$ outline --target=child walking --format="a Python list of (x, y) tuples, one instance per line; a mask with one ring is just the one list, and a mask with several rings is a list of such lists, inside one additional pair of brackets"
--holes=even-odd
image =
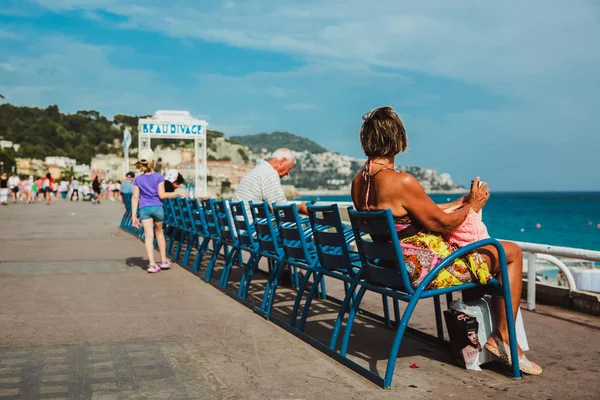
[[(177, 197), (177, 193), (166, 193), (164, 187), (164, 177), (160, 174), (154, 172), (154, 161), (152, 152), (148, 152), (140, 155), (140, 159), (136, 164), (136, 168), (143, 173), (134, 179), (134, 192), (132, 198), (132, 211), (133, 227), (140, 228), (140, 219), (145, 233), (145, 246), (149, 260), (148, 273), (154, 273), (158, 272), (162, 269), (170, 269), (171, 263), (166, 256), (166, 243), (163, 230), (163, 225), (164, 213), (162, 199)], [(155, 234), (161, 259), (161, 264), (156, 264), (154, 254), (154, 247), (153, 245)], [(139, 219), (138, 216), (138, 204), (139, 206)]]

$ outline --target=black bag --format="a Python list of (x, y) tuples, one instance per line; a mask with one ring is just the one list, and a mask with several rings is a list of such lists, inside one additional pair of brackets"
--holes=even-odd
[(458, 365), (470, 369), (469, 366), (477, 361), (479, 353), (482, 349), (478, 336), (478, 329), (479, 325), (477, 319), (462, 312), (452, 309), (444, 311), (444, 315), (453, 353)]

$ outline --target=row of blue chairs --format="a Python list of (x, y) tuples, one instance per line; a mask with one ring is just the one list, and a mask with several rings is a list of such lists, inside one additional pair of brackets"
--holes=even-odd
[[(429, 285), (438, 273), (456, 259), (483, 245), (494, 245), (498, 250), (501, 266), (501, 282), (508, 282), (505, 253), (501, 244), (496, 239), (486, 239), (460, 249), (434, 267), (416, 289), (411, 284), (391, 211), (360, 212), (349, 208), (351, 227), (343, 223), (337, 205), (308, 205), (309, 217), (300, 216), (295, 204), (285, 205), (258, 203), (228, 202), (224, 200), (174, 198), (165, 201), (165, 231), (168, 239), (166, 252), (183, 266), (198, 274), (205, 255), (210, 254), (202, 278), (227, 292), (233, 267), (242, 268), (237, 291), (232, 295), (246, 304), (250, 286), (261, 259), (267, 260), (268, 276), (261, 304), (255, 309), (266, 318), (273, 319), (272, 308), (282, 275), (287, 266), (293, 286), (297, 290), (288, 326), (293, 332), (306, 339), (305, 326), (315, 295), (327, 298), (325, 276), (343, 282), (345, 296), (339, 310), (329, 343), (325, 345), (309, 341), (368, 378), (386, 388), (391, 385), (398, 352), (412, 314), (420, 299), (433, 298), (438, 339), (444, 340), (440, 296), (445, 294), (449, 305), (452, 292), (481, 287), (489, 294), (504, 298), (507, 316), (512, 360), (518, 360), (509, 284), (505, 285), (495, 278), (483, 287), (477, 283), (468, 283), (450, 288), (428, 289)], [(354, 363), (347, 358), (348, 347), (355, 318), (361, 310), (360, 304), (367, 290), (382, 295), (383, 322), (397, 330), (389, 353), (387, 368), (383, 377)], [(131, 226), (131, 198), (125, 198), (126, 210), (120, 225), (123, 229), (137, 235), (142, 235)], [(219, 258), (224, 261), (218, 283), (213, 281), (213, 274)], [(512, 368), (513, 377), (521, 377), (518, 362), (514, 362)], [(394, 318), (389, 317), (388, 299), (392, 299)], [(401, 316), (399, 301), (408, 303)], [(196, 250), (195, 260), (189, 262), (193, 249)], [(387, 238), (377, 241), (372, 238)]]

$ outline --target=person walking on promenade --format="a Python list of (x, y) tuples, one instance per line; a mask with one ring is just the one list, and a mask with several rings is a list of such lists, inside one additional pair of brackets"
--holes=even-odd
[(32, 178), (31, 201), (33, 203), (35, 203), (37, 201), (37, 197), (39, 189), (38, 180), (33, 180)]
[(43, 181), (42, 186), (42, 192), (43, 192), (46, 199), (46, 204), (49, 205), (51, 204), (51, 200), (55, 184), (55, 182), (50, 173), (47, 173)]
[[(478, 212), (483, 208), (490, 196), (487, 184), (476, 178), (471, 185), (470, 194), (459, 200), (465, 205), (454, 212), (447, 213), (442, 210), (450, 205), (435, 205), (416, 178), (407, 173), (394, 171), (395, 156), (406, 150), (408, 142), (406, 131), (401, 119), (390, 106), (375, 108), (363, 117), (363, 124), (360, 130), (360, 141), (364, 152), (368, 159), (363, 170), (356, 175), (352, 181), (351, 194), (355, 208), (362, 211), (390, 209), (394, 217), (396, 232), (401, 243), (418, 250), (418, 256), (408, 256), (406, 264), (412, 284), (416, 288), (438, 261), (450, 255), (454, 249), (444, 238), (463, 223), (470, 212)], [(495, 247), (488, 244), (456, 260), (437, 275), (427, 289), (439, 289), (471, 282), (487, 283), (494, 275), (498, 276), (500, 269), (499, 255)], [(485, 345), (486, 349), (507, 363), (511, 364), (506, 313), (503, 299), (495, 297), (493, 301), (497, 328)], [(502, 245), (506, 253), (509, 281), (502, 284), (510, 285), (514, 318), (516, 319), (522, 290), (522, 252), (518, 244), (502, 241)], [(519, 346), (518, 351), (520, 369), (526, 373), (536, 375), (543, 373), (540, 366), (528, 360)], [(390, 240), (383, 237), (377, 240)]]
[(6, 172), (2, 172), (0, 176), (0, 204), (6, 206), (7, 204), (9, 191), (8, 180), (8, 176)]
[(17, 202), (17, 198), (19, 191), (19, 187), (20, 179), (14, 172), (8, 180), (8, 185), (11, 193), (11, 197), (13, 202), (13, 204)]
[(73, 198), (76, 194), (77, 198), (77, 201), (79, 201), (79, 182), (77, 178), (78, 177), (73, 177), (72, 181), (71, 182), (71, 193), (70, 200), (73, 201)]
[(29, 176), (29, 177), (24, 183), (24, 191), (26, 198), (27, 204), (31, 204), (33, 202), (33, 198), (32, 194), (33, 188), (34, 183), (33, 176)]
[(132, 172), (127, 172), (125, 179), (122, 183), (120, 189), (122, 195), (129, 194), (133, 194), (133, 181), (136, 175)]
[[(250, 217), (249, 204), (250, 201), (259, 202), (265, 201), (271, 206), (272, 202), (282, 206), (289, 203), (284, 193), (280, 179), (288, 175), (295, 163), (295, 158), (292, 152), (286, 148), (280, 148), (274, 152), (268, 162), (260, 161), (255, 168), (251, 171), (242, 179), (235, 192), (232, 199), (234, 201), (244, 201), (248, 210), (248, 214)], [(303, 214), (308, 214), (306, 203), (298, 204), (298, 211)]]
[(100, 182), (98, 176), (96, 176), (93, 181), (92, 183), (92, 187), (93, 195), (92, 204), (100, 204), (100, 198), (102, 191), (101, 183)]
[[(140, 159), (136, 164), (136, 168), (138, 168), (142, 174), (136, 177), (134, 181), (134, 190), (132, 200), (132, 213), (133, 227), (140, 229), (140, 220), (145, 232), (145, 246), (149, 260), (148, 273), (154, 273), (158, 272), (162, 269), (170, 269), (171, 263), (166, 256), (166, 241), (164, 236), (163, 227), (164, 212), (162, 200), (164, 199), (177, 197), (178, 194), (165, 192), (164, 183), (164, 178), (162, 174), (154, 172), (154, 157), (152, 151), (147, 151), (140, 154)], [(157, 240), (161, 260), (161, 264), (156, 264), (154, 254), (154, 239), (155, 235)], [(138, 216), (138, 205), (139, 207), (139, 219)]]

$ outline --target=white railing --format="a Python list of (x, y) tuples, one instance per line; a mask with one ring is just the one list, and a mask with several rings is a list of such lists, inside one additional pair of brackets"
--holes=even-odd
[[(569, 294), (577, 290), (575, 280), (570, 270), (557, 256), (566, 257), (573, 259), (600, 262), (600, 251), (582, 249), (541, 244), (500, 239), (500, 240), (511, 241), (517, 244), (527, 256), (527, 301), (529, 310), (535, 310), (536, 294), (536, 278), (537, 260), (543, 260), (554, 264), (562, 271), (566, 278), (568, 286)], [(321, 204), (332, 204), (336, 203), (341, 208), (345, 208), (353, 205), (352, 202), (337, 202), (317, 201)], [(300, 201), (295, 202), (300, 204)]]
[(567, 257), (574, 259), (600, 262), (600, 251), (582, 249), (523, 242), (514, 241), (527, 255), (527, 301), (529, 310), (535, 310), (536, 288), (536, 259), (548, 261), (556, 265), (564, 274), (567, 280), (570, 295), (575, 290), (577, 290), (574, 278), (570, 270), (557, 256)]

